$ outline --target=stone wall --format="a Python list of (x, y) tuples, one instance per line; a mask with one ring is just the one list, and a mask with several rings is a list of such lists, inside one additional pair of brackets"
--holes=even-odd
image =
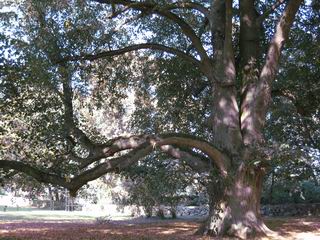
[(310, 203), (308, 204), (290, 204), (270, 205), (265, 205), (261, 207), (261, 214), (265, 216), (320, 216), (320, 203)]
[[(292, 204), (270, 205), (265, 205), (261, 207), (261, 214), (265, 216), (320, 216), (320, 203), (313, 204)], [(208, 215), (209, 208), (207, 204), (202, 206), (177, 206), (177, 217), (181, 216), (188, 217), (186, 216), (202, 217)], [(169, 208), (164, 208), (165, 215), (169, 215)]]
[(177, 209), (177, 216), (197, 216), (201, 217), (203, 216), (207, 216), (209, 212), (209, 207), (208, 205), (204, 205), (202, 206), (178, 206)]

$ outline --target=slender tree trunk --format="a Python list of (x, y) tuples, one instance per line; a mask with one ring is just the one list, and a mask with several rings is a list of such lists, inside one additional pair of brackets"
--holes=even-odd
[(275, 176), (274, 177), (275, 173), (273, 168), (271, 175), (272, 173), (271, 178), (271, 182), (269, 194), (269, 204), (272, 204), (273, 200), (273, 191)]

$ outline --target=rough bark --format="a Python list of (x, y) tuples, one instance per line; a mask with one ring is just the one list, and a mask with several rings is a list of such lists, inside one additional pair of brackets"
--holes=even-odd
[(264, 223), (260, 213), (260, 196), (262, 188), (263, 172), (252, 167), (248, 167), (241, 165), (238, 169), (234, 177), (230, 177), (222, 182), (219, 189), (213, 183), (208, 187), (208, 191), (210, 198), (210, 205), (209, 216), (198, 231), (198, 233), (207, 235), (222, 236), (226, 235), (237, 237), (241, 239), (246, 239), (249, 237), (266, 235), (271, 232)]
[(213, 78), (210, 79), (210, 75), (207, 77), (212, 81), (213, 87), (213, 111), (214, 115), (213, 120), (214, 145), (232, 155), (237, 154), (238, 150), (241, 145), (241, 135), (239, 125), (239, 110), (237, 102), (237, 94), (235, 84), (235, 78), (236, 74), (235, 69), (235, 65), (232, 42), (232, 1), (213, 1), (212, 6), (212, 30), (214, 38), (213, 42), (215, 47), (214, 64), (214, 73), (212, 74)]
[(252, 109), (256, 99), (253, 95), (255, 91), (259, 76), (260, 41), (262, 27), (261, 23), (257, 20), (259, 16), (254, 6), (254, 0), (245, 0), (240, 2), (240, 58), (241, 56), (240, 63), (242, 87), (241, 92), (241, 130), (243, 137), (243, 141), (245, 145), (250, 145), (254, 140), (260, 143), (263, 142), (262, 136), (260, 134), (262, 129), (251, 129), (253, 119), (250, 117), (252, 113)]
[[(264, 235), (271, 231), (266, 227), (259, 213), (262, 182), (264, 171), (261, 163), (265, 160), (263, 154), (260, 152), (264, 142), (263, 133), (263, 127), (270, 96), (271, 84), (279, 64), (281, 50), (301, 1), (290, 1), (278, 23), (274, 38), (271, 42), (266, 63), (260, 74), (259, 69), (261, 22), (256, 11), (252, 0), (245, 0), (240, 2), (240, 13), (241, 25), (240, 42), (242, 78), (241, 106), (239, 112), (236, 99), (234, 65), (231, 38), (230, 12), (231, 6), (230, 1), (218, 1), (213, 1), (212, 10), (212, 18), (217, 25), (212, 29), (214, 36), (215, 52), (214, 107), (214, 126), (215, 144), (231, 158), (232, 165), (229, 170), (229, 174), (220, 182), (212, 182), (208, 187), (210, 202), (210, 212), (207, 220), (200, 229), (200, 233), (219, 236), (224, 235), (230, 235), (244, 239), (252, 235)], [(223, 187), (214, 190), (218, 184)], [(253, 166), (252, 162), (258, 162), (257, 166)], [(239, 134), (239, 125), (241, 129), (241, 134)]]

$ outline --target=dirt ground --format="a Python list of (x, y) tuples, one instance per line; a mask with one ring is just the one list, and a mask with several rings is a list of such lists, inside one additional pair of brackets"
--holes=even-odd
[[(175, 240), (209, 240), (214, 238), (195, 236), (194, 233), (200, 224), (198, 221), (184, 220), (162, 220), (145, 223), (135, 222), (131, 223), (127, 221), (122, 222), (120, 221), (110, 222), (106, 224), (67, 222), (45, 221), (11, 221), (1, 220), (0, 225), (0, 239), (12, 240), (21, 239), (32, 239), (51, 240), (55, 239), (64, 240), (88, 239), (93, 240), (104, 239), (109, 240), (127, 240), (131, 239), (144, 240), (160, 240), (164, 239)], [(309, 217), (305, 218), (272, 218), (266, 219), (267, 225), (273, 230), (278, 234), (264, 239), (284, 239), (311, 240), (320, 239), (320, 218)]]

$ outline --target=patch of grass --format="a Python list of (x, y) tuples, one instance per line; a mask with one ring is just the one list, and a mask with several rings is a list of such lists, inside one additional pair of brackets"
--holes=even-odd
[(1, 211), (0, 212), (0, 220), (7, 221), (72, 221), (70, 220), (79, 221), (94, 221), (96, 217), (97, 216), (93, 213), (94, 214), (83, 212), (76, 212), (56, 211), (42, 210), (36, 209), (38, 210), (32, 209), (27, 209), (16, 211), (10, 209), (5, 212)]
[(0, 212), (4, 212), (4, 211), (6, 208), (6, 212), (19, 211), (27, 211), (42, 210), (40, 209), (28, 207), (16, 207), (8, 206), (5, 208), (5, 205), (0, 205)]

